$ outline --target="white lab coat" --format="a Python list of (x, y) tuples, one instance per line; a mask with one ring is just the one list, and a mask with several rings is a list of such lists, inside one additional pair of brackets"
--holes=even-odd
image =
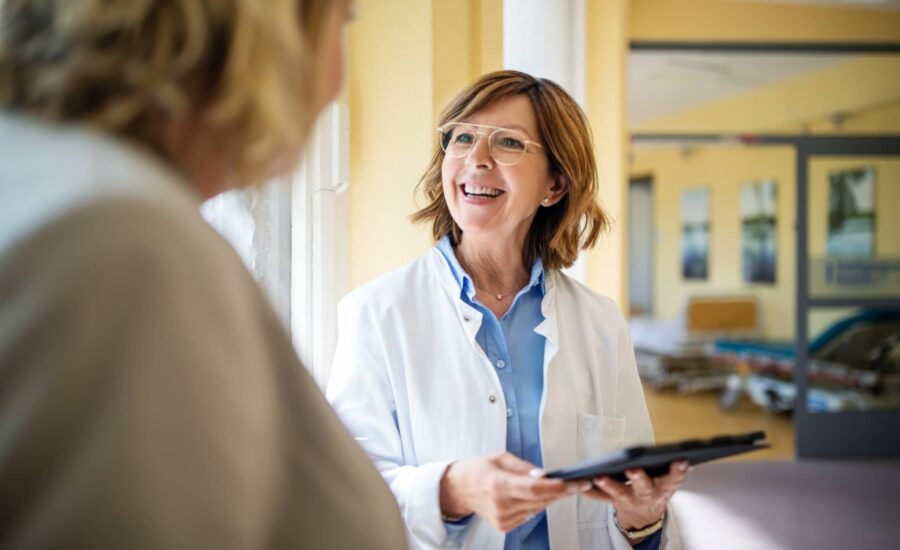
[[(338, 305), (339, 337), (327, 397), (359, 443), (371, 457), (397, 497), (414, 548), (437, 548), (448, 542), (439, 507), (439, 482), (450, 461), (505, 451), (507, 419), (504, 395), (496, 371), (475, 339), (483, 318), (479, 311), (460, 300), (460, 289), (440, 251), (433, 249), (425, 256), (352, 292)], [(546, 338), (540, 428), (544, 467), (547, 472), (620, 447), (653, 442), (653, 434), (636, 367), (627, 325), (613, 300), (600, 296), (556, 270), (545, 273), (545, 294), (541, 307), (545, 319), (535, 330)], [(563, 498), (548, 509), (549, 536), (552, 549), (627, 549), (631, 547), (612, 522), (612, 507), (584, 496)], [(492, 550), (504, 548), (504, 534), (477, 516), (466, 534), (464, 548)], [(667, 518), (662, 548), (680, 548), (671, 515)]]

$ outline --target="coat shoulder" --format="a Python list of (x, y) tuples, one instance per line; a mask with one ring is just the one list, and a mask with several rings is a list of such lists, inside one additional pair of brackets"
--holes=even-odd
[(342, 298), (339, 305), (340, 310), (356, 310), (369, 309), (380, 311), (396, 308), (404, 310), (409, 306), (422, 302), (423, 297), (439, 291), (439, 286), (436, 284), (432, 254), (436, 251), (432, 250), (405, 265), (378, 277), (356, 288)]
[(593, 290), (584, 284), (559, 271), (555, 271), (553, 277), (554, 282), (558, 287), (558, 295), (564, 306), (583, 310), (589, 317), (602, 320), (602, 327), (614, 327), (618, 329), (627, 329), (628, 325), (626, 320), (619, 307), (614, 300)]

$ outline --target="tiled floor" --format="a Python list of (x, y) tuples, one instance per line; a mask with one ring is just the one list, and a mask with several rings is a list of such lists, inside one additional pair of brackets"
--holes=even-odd
[(668, 391), (659, 392), (646, 386), (645, 393), (657, 442), (662, 443), (691, 438), (701, 438), (724, 434), (734, 434), (762, 430), (766, 431), (768, 440), (772, 448), (731, 458), (726, 460), (794, 459), (794, 440), (793, 423), (790, 416), (770, 413), (753, 404), (749, 399), (742, 400), (734, 410), (724, 411), (718, 407), (718, 393), (699, 393), (683, 395)]

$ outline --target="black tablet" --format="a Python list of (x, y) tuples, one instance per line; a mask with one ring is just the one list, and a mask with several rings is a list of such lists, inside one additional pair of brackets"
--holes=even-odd
[(627, 479), (624, 473), (626, 469), (642, 468), (652, 477), (668, 474), (670, 463), (680, 460), (686, 460), (693, 465), (747, 452), (768, 448), (769, 444), (764, 444), (765, 432), (760, 431), (738, 435), (724, 435), (702, 440), (687, 440), (676, 443), (651, 446), (641, 446), (622, 449), (572, 466), (548, 472), (545, 477), (567, 480), (585, 479), (606, 476), (622, 481)]

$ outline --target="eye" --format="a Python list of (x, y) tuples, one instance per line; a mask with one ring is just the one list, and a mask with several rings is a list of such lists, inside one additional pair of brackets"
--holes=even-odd
[(465, 132), (460, 132), (452, 135), (452, 142), (458, 144), (469, 145), (474, 143), (475, 137), (473, 134)]
[(507, 135), (503, 136), (500, 136), (497, 141), (497, 145), (502, 148), (510, 150), (521, 150), (525, 148), (525, 145), (523, 141), (514, 137)]

